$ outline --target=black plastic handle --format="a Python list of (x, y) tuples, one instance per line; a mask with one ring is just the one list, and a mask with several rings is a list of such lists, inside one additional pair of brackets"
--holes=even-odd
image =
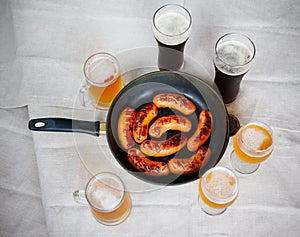
[(84, 133), (96, 136), (99, 136), (100, 124), (100, 122), (86, 121), (80, 120), (76, 120), (65, 118), (36, 118), (38, 119), (33, 119), (29, 121), (28, 127), (30, 130), (37, 131), (42, 131), (63, 132), (69, 132)]

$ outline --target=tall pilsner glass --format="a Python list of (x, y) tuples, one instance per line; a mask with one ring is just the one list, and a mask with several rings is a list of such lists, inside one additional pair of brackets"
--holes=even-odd
[(253, 43), (247, 36), (240, 34), (231, 33), (223, 36), (217, 41), (215, 48), (214, 67), (215, 65), (215, 82), (222, 96), (223, 100), (225, 104), (233, 102), (237, 97), (240, 88), (240, 84), (244, 76), (250, 68), (255, 54), (255, 47)]
[(192, 20), (191, 16), (187, 9), (179, 5), (173, 4), (170, 4), (163, 6), (156, 11), (153, 17), (152, 26), (153, 32), (157, 42), (159, 49), (158, 64), (159, 70), (164, 70), (179, 71), (183, 69), (184, 63), (184, 51), (185, 45), (189, 37), (191, 32), (191, 28)]

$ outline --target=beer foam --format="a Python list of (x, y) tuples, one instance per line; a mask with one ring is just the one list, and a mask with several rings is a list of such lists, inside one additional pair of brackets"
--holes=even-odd
[(215, 64), (218, 68), (220, 70), (224, 73), (234, 75), (239, 75), (249, 70), (250, 66), (251, 65), (247, 65), (252, 59), (253, 58), (253, 54), (249, 48), (244, 44), (240, 42), (236, 41), (227, 41), (225, 42), (220, 44), (217, 48), (217, 57), (215, 60)]
[(183, 15), (179, 13), (169, 12), (164, 14), (163, 14), (156, 17), (154, 21), (155, 21), (155, 26), (153, 26), (153, 31), (156, 38), (158, 40), (163, 43), (167, 45), (177, 45), (184, 42), (186, 40), (187, 40), (190, 34), (190, 21)]
[(91, 182), (88, 187), (86, 193), (87, 197), (90, 203), (95, 207), (99, 209), (108, 210), (115, 208), (119, 203), (121, 198), (122, 198), (122, 192), (120, 189), (120, 185), (117, 181), (110, 178), (105, 178), (107, 179), (98, 180), (96, 179)]
[(263, 150), (267, 148), (271, 145), (272, 141), (270, 134), (264, 129), (258, 126), (249, 126), (242, 130), (241, 136), (242, 141), (246, 146), (248, 151), (256, 151)]
[(206, 176), (206, 180), (205, 185), (206, 191), (208, 192), (211, 197), (222, 200), (227, 200), (225, 199), (231, 198), (235, 191), (236, 183), (236, 181), (234, 177), (224, 170), (214, 170)]
[(114, 79), (115, 75), (116, 73), (117, 75), (117, 70), (116, 66), (113, 61), (110, 60), (106, 58), (96, 58), (88, 64), (86, 70), (86, 74), (88, 78), (91, 82), (96, 84), (99, 83), (99, 84), (106, 83), (109, 81)]
[(218, 46), (217, 51), (219, 58), (224, 62), (231, 66), (238, 66), (243, 65), (247, 63), (251, 60), (251, 53), (248, 47), (244, 44), (240, 42), (234, 41), (228, 41), (223, 43)]

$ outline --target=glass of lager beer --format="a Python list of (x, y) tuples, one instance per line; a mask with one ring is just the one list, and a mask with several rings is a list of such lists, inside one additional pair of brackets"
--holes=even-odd
[(243, 126), (237, 133), (234, 137), (233, 142), (234, 151), (231, 154), (230, 160), (232, 165), (235, 170), (241, 173), (245, 174), (249, 174), (255, 172), (258, 168), (261, 162), (267, 159), (271, 154), (273, 150), (273, 133), (271, 128), (267, 125), (263, 123), (259, 122), (252, 122)]
[(74, 199), (77, 203), (82, 204), (88, 204), (90, 208), (93, 215), (97, 221), (105, 225), (116, 225), (122, 223), (129, 215), (131, 211), (132, 206), (131, 199), (129, 193), (125, 189), (124, 183), (122, 181), (119, 177), (112, 173), (104, 172), (105, 173), (100, 173), (92, 177), (86, 186), (85, 191), (81, 190), (76, 190), (73, 194)]
[(223, 167), (214, 167), (205, 172), (201, 178), (200, 178), (198, 186), (199, 190), (199, 194), (198, 199), (202, 209), (204, 212), (210, 215), (218, 215), (223, 213), (227, 208), (233, 204), (237, 197), (239, 192), (239, 187), (238, 180), (234, 172), (227, 168)]
[(240, 34), (231, 33), (223, 36), (217, 41), (215, 48), (214, 64), (215, 70), (215, 82), (222, 96), (223, 100), (225, 104), (233, 102), (237, 97), (240, 87), (241, 80), (250, 68), (256, 51), (255, 47), (253, 43), (247, 36)]
[(80, 90), (81, 98), (81, 102), (83, 106), (91, 105), (96, 108), (102, 110), (108, 110), (112, 102), (116, 95), (120, 92), (123, 87), (122, 76), (120, 72), (120, 68), (118, 60), (112, 55), (104, 52), (99, 52), (101, 53), (96, 53), (87, 58), (84, 64), (84, 74), (86, 83)]
[(153, 17), (152, 26), (153, 32), (159, 48), (158, 63), (158, 67), (162, 70), (168, 70), (179, 71), (183, 69), (184, 63), (184, 51), (185, 45), (189, 37), (191, 32), (191, 28), (192, 20), (191, 16), (187, 9), (179, 5), (173, 4), (170, 4), (163, 6), (156, 11)]

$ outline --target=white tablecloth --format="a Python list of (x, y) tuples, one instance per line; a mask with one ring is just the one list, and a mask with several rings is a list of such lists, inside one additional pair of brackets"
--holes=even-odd
[[(222, 215), (213, 218), (203, 213), (197, 202), (197, 181), (177, 186), (157, 188), (142, 192), (135, 191), (131, 192), (133, 204), (132, 213), (123, 224), (113, 227), (106, 227), (95, 221), (87, 207), (76, 204), (72, 198), (72, 192), (78, 188), (83, 188), (93, 171), (91, 167), (101, 145), (104, 156), (111, 157), (104, 137), (98, 139), (85, 135), (31, 132), (27, 128), (28, 119), (39, 117), (74, 117), (78, 119), (105, 119), (105, 114), (81, 107), (77, 104), (78, 90), (83, 80), (82, 65), (86, 57), (95, 52), (106, 51), (119, 56), (123, 71), (142, 66), (152, 66), (153, 53), (156, 45), (151, 28), (151, 17), (155, 10), (169, 1), (149, 1), (101, 1), (11, 0), (1, 0), (0, 5), (0, 157), (0, 201), (1, 205), (0, 220), (0, 236), (211, 236), (300, 236), (300, 160), (300, 124), (299, 120), (300, 94), (300, 55), (300, 2), (296, 0), (276, 1), (243, 1), (239, 0), (217, 1), (172, 1), (185, 6), (192, 13), (193, 25), (191, 36), (186, 46), (186, 55), (194, 65), (194, 74), (202, 77), (203, 68), (207, 71), (206, 76), (212, 79), (214, 75), (212, 60), (214, 44), (221, 35), (230, 32), (239, 32), (248, 35), (255, 43), (257, 51), (253, 66), (243, 80), (238, 100), (227, 106), (229, 112), (237, 116), (242, 124), (256, 119), (268, 124), (274, 129), (275, 149), (271, 157), (253, 175), (238, 175), (241, 188), (238, 200)], [(229, 155), (232, 150), (232, 139), (219, 165), (230, 167)], [(106, 170), (105, 164), (98, 170)]]

